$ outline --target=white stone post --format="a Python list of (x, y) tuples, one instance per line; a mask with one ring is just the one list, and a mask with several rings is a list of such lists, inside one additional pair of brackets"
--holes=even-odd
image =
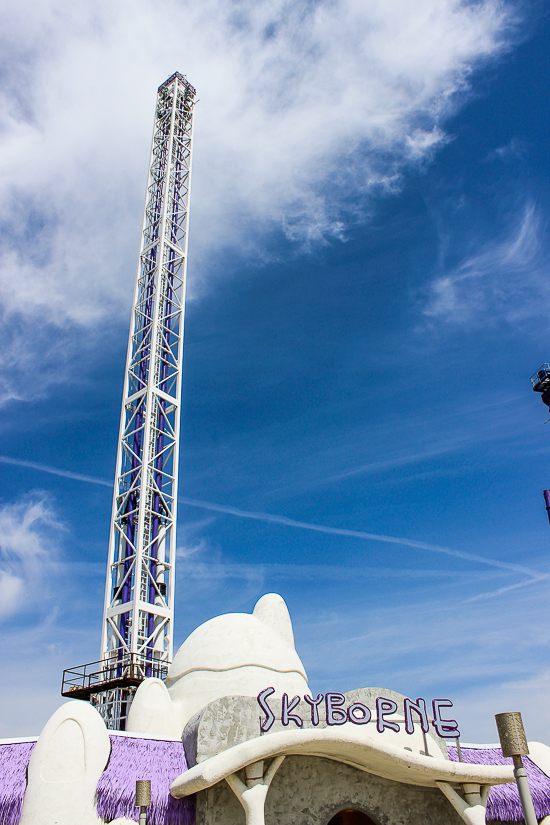
[(462, 784), (462, 795), (448, 783), (438, 781), (437, 785), (444, 794), (467, 825), (485, 825), (486, 817), (486, 809), (489, 792), (491, 786), (466, 783)]
[(227, 782), (243, 806), (246, 816), (246, 825), (265, 825), (265, 802), (270, 785), (278, 769), (286, 756), (282, 755), (273, 759), (264, 774), (264, 760), (253, 763), (245, 768), (246, 785), (236, 773), (230, 775), (225, 778)]

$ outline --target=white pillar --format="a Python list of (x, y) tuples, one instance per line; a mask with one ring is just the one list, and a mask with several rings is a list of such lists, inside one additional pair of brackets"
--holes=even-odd
[(470, 783), (464, 783), (462, 786), (462, 795), (448, 783), (444, 782), (437, 782), (438, 786), (467, 825), (485, 825), (486, 817), (486, 809), (488, 797), (491, 785), (481, 785)]
[(285, 758), (283, 754), (273, 759), (264, 774), (264, 762), (260, 761), (246, 767), (245, 771), (246, 779), (246, 785), (236, 773), (227, 776), (226, 780), (243, 806), (246, 816), (246, 825), (265, 825), (265, 802), (272, 779)]

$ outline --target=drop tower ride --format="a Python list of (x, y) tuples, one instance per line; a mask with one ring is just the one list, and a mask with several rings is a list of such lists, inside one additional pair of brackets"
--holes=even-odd
[(178, 468), (189, 201), (194, 107), (196, 92), (184, 76), (176, 72), (158, 88), (139, 257), (126, 364), (111, 522), (100, 661), (64, 671), (62, 695), (90, 700), (98, 709), (110, 729), (124, 729), (131, 699), (141, 681), (150, 676), (164, 678), (172, 658), (173, 636)]

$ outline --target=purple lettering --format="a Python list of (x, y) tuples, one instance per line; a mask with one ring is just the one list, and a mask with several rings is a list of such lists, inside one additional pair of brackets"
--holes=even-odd
[(379, 697), (376, 700), (377, 724), (377, 729), (380, 734), (387, 728), (396, 732), (400, 730), (399, 724), (395, 722), (387, 721), (385, 717), (394, 713), (398, 708), (397, 704), (392, 700), (386, 699)]
[(268, 687), (261, 692), (257, 697), (258, 705), (259, 703), (261, 709), (266, 715), (265, 720), (260, 725), (260, 731), (263, 733), (267, 733), (275, 721), (275, 717), (270, 707), (267, 702), (267, 698), (276, 692), (273, 687)]
[(301, 729), (303, 725), (303, 721), (300, 716), (291, 712), (296, 709), (300, 702), (300, 696), (295, 696), (289, 704), (288, 695), (284, 692), (282, 700), (282, 711), (281, 720), (283, 725), (287, 726), (291, 720)]
[(413, 734), (414, 730), (414, 722), (412, 716), (412, 711), (415, 711), (419, 715), (420, 719), (421, 728), (424, 733), (429, 732), (429, 724), (425, 704), (425, 700), (422, 698), (418, 698), (415, 703), (405, 697), (404, 704), (405, 726), (405, 730), (407, 734)]
[(326, 719), (327, 725), (339, 725), (344, 724), (347, 720), (347, 714), (341, 707), (345, 701), (344, 695), (339, 693), (328, 693), (325, 695), (326, 713)]
[[(368, 724), (371, 718), (371, 712), (369, 708), (360, 702), (357, 702), (350, 705), (347, 710), (347, 717), (350, 722), (359, 725)], [(359, 717), (355, 714), (359, 713)]]
[(456, 720), (441, 719), (441, 707), (453, 707), (453, 703), (449, 700), (441, 699), (435, 699), (432, 703), (434, 717), (432, 723), (434, 726), (438, 735), (443, 738), (456, 738), (460, 737), (460, 732)]
[(304, 696), (304, 700), (311, 706), (311, 721), (314, 726), (317, 726), (319, 723), (319, 712), (318, 705), (322, 702), (324, 697), (323, 694), (318, 694), (315, 700), (309, 695)]

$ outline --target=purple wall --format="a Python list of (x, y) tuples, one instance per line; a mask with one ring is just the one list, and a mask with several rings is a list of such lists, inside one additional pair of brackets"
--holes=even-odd
[(106, 769), (100, 778), (97, 788), (97, 813), (108, 821), (120, 817), (138, 820), (139, 809), (135, 807), (135, 782), (139, 779), (151, 779), (151, 805), (148, 809), (148, 824), (153, 825), (195, 825), (195, 797), (177, 800), (170, 796), (169, 789), (173, 780), (187, 769), (182, 742), (160, 741), (111, 735), (111, 755)]
[[(173, 780), (187, 769), (182, 742), (159, 741), (117, 736), (111, 736), (111, 753), (107, 767), (100, 779), (97, 789), (97, 813), (108, 822), (119, 817), (126, 817), (138, 821), (139, 809), (134, 806), (136, 779), (151, 779), (151, 805), (148, 810), (148, 824), (153, 825), (195, 825), (195, 797), (178, 801), (169, 795), (169, 788)], [(26, 771), (35, 742), (0, 744), (0, 825), (19, 825), (26, 787)]]
[[(182, 742), (161, 741), (111, 735), (111, 758), (97, 786), (97, 812), (108, 822), (119, 817), (126, 817), (137, 821), (139, 811), (134, 805), (136, 779), (151, 779), (151, 805), (148, 810), (148, 822), (152, 825), (195, 825), (195, 797), (177, 800), (168, 793), (173, 780), (187, 769)], [(0, 825), (18, 825), (26, 787), (26, 769), (36, 742), (0, 744)], [(519, 822), (524, 819), (515, 782), (493, 787), (490, 792), (487, 810), (487, 821)], [(536, 814), (539, 820), (550, 813), (550, 779), (526, 756), (524, 760)], [(512, 764), (512, 760), (504, 758), (498, 748), (480, 749), (462, 747), (462, 755), (464, 763), (501, 765)], [(448, 747), (451, 761), (458, 761), (456, 748)]]
[(22, 806), (26, 788), (26, 771), (35, 742), (26, 742), (22, 743), (4, 744), (0, 745), (0, 825), (17, 825), (20, 819)]

